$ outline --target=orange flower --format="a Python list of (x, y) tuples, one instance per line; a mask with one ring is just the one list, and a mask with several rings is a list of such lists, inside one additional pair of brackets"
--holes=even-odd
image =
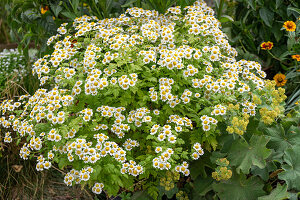
[(276, 84), (276, 86), (280, 87), (285, 85), (287, 81), (287, 79), (284, 79), (287, 77), (283, 74), (279, 73), (280, 74), (276, 74), (273, 78), (275, 80)]
[(296, 30), (296, 24), (292, 21), (288, 21), (284, 22), (283, 28), (284, 27), (287, 31), (291, 31), (292, 32)]
[(41, 14), (45, 14), (49, 9), (49, 7), (48, 6), (44, 6), (42, 7), (41, 8)]
[(298, 54), (296, 55), (292, 55), (292, 58), (298, 61), (300, 61), (300, 55)]
[(266, 50), (271, 50), (273, 47), (273, 43), (269, 41), (267, 42), (263, 42), (261, 45), (261, 49)]

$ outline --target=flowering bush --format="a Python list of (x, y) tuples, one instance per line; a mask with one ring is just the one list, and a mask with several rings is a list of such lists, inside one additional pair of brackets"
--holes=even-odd
[[(54, 44), (53, 53), (37, 60), (33, 66), (33, 73), (39, 77), (41, 88), (32, 96), (24, 95), (16, 102), (7, 99), (1, 103), (1, 124), (7, 131), (4, 136), (4, 142), (21, 142), (20, 156), (25, 160), (32, 157), (37, 158), (36, 170), (40, 171), (48, 169), (56, 162), (60, 168), (73, 167), (65, 176), (64, 182), (68, 185), (79, 184), (91, 186), (93, 193), (99, 194), (104, 190), (111, 196), (123, 191), (134, 191), (134, 184), (140, 181), (149, 180), (143, 186), (154, 199), (158, 197), (158, 181), (167, 174), (173, 178), (162, 179), (161, 184), (167, 191), (174, 187), (170, 182), (178, 182), (180, 177), (190, 176), (189, 163), (193, 160), (204, 160), (206, 153), (218, 166), (211, 175), (218, 181), (231, 179), (232, 174), (237, 179), (236, 172), (247, 174), (252, 166), (262, 168), (266, 166), (265, 160), (270, 154), (270, 150), (266, 149), (267, 139), (260, 134), (250, 130), (248, 124), (261, 121), (266, 126), (271, 124), (282, 114), (283, 108), (281, 104), (285, 97), (283, 88), (275, 89), (275, 81), (267, 81), (259, 63), (245, 60), (236, 61), (237, 52), (229, 44), (225, 36), (220, 29), (220, 22), (213, 17), (213, 10), (202, 1), (197, 1), (193, 6), (169, 8), (163, 16), (156, 11), (131, 8), (117, 18), (99, 20), (95, 17), (84, 16), (75, 19), (72, 24), (63, 24), (58, 30), (59, 34), (48, 39), (48, 45)], [(224, 146), (224, 136), (238, 141), (229, 155), (212, 153)], [(255, 147), (250, 156), (244, 157), (248, 151), (243, 142), (248, 140)], [(246, 150), (240, 153), (231, 153), (238, 149)], [(199, 164), (204, 171), (205, 163)], [(185, 196), (181, 191), (177, 196)]]

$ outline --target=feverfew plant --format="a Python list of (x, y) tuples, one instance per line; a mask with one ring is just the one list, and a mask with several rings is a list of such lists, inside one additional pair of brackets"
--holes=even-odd
[(146, 180), (151, 176), (152, 184), (159, 185), (158, 181), (168, 170), (177, 176), (190, 176), (189, 161), (200, 159), (206, 152), (215, 150), (218, 145), (217, 139), (220, 135), (233, 134), (241, 138), (246, 132), (250, 118), (262, 119), (266, 124), (272, 123), (281, 113), (283, 108), (280, 104), (285, 98), (283, 89), (275, 90), (275, 83), (264, 79), (266, 75), (262, 70), (259, 63), (245, 60), (235, 61), (236, 51), (229, 44), (225, 36), (220, 29), (220, 22), (213, 17), (213, 11), (201, 0), (186, 8), (172, 7), (163, 15), (155, 11), (131, 8), (117, 18), (99, 20), (95, 17), (83, 16), (74, 20), (73, 24), (64, 24), (58, 29), (59, 34), (49, 38), (48, 45), (54, 44), (53, 53), (37, 60), (33, 66), (33, 73), (39, 77), (41, 87), (46, 86), (51, 89), (40, 88), (33, 96), (23, 96), (16, 102), (9, 100), (3, 101), (1, 105), (1, 125), (8, 130), (4, 138), (5, 142), (24, 141), (19, 155), (25, 160), (31, 157), (37, 157), (36, 170), (41, 171), (49, 168), (56, 162), (60, 168), (68, 166), (73, 167), (66, 175), (64, 181), (66, 185), (80, 184), (89, 185), (94, 193), (98, 194), (104, 190), (110, 195), (115, 195), (122, 189), (132, 190), (134, 183), (139, 180)]

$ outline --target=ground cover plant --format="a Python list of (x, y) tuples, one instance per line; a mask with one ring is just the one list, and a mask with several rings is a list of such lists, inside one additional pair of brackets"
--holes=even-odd
[(59, 168), (68, 170), (64, 178), (65, 184), (69, 186), (77, 184), (89, 187), (100, 198), (115, 196), (136, 199), (160, 199), (164, 197), (183, 199), (191, 198), (198, 199), (212, 198), (227, 199), (270, 199), (274, 196), (296, 199), (300, 186), (295, 175), (299, 173), (299, 116), (299, 107), (294, 108), (287, 118), (284, 114), (285, 89), (276, 87), (276, 82), (265, 79), (266, 75), (259, 63), (254, 61), (236, 60), (237, 51), (230, 46), (226, 36), (220, 29), (220, 23), (214, 16), (213, 10), (202, 1), (196, 1), (193, 6), (169, 8), (164, 14), (135, 7), (129, 9), (117, 18), (103, 19), (86, 15), (75, 19), (73, 23), (64, 23), (57, 29), (58, 33), (47, 40), (47, 44), (52, 47), (52, 52), (37, 60), (33, 66), (33, 73), (37, 75), (40, 81), (40, 88), (32, 96), (26, 95), (21, 96), (18, 101), (6, 100), (1, 103), (1, 131), (3, 142), (20, 145), (20, 157), (25, 160), (32, 159), (36, 160), (36, 171), (43, 171), (57, 164)]

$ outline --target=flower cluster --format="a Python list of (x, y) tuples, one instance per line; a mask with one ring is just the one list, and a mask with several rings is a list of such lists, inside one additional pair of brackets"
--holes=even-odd
[(175, 168), (176, 173), (177, 172), (180, 172), (186, 176), (188, 176), (190, 174), (190, 170), (188, 168), (189, 164), (188, 163), (184, 161), (181, 165), (177, 165)]
[(166, 177), (161, 178), (160, 181), (160, 185), (163, 186), (166, 191), (169, 191), (175, 187), (175, 183), (180, 179), (180, 174), (178, 172), (168, 171), (166, 173)]
[(123, 174), (127, 173), (131, 175), (136, 177), (137, 176), (143, 173), (144, 171), (142, 166), (141, 165), (137, 165), (135, 161), (131, 160), (130, 161), (122, 164), (121, 173)]
[(37, 164), (36, 165), (36, 170), (39, 171), (43, 171), (45, 169), (49, 169), (51, 166), (51, 162), (48, 161), (44, 159), (45, 158), (41, 155), (42, 156), (39, 156), (37, 160), (38, 160)]
[(215, 180), (219, 181), (222, 180), (226, 180), (230, 179), (232, 175), (232, 172), (229, 168), (228, 170), (229, 161), (225, 158), (221, 158), (216, 161), (216, 162), (218, 166), (216, 169), (216, 171), (212, 172), (212, 176)]
[(204, 131), (209, 131), (211, 128), (211, 124), (214, 125), (215, 125), (219, 122), (217, 120), (212, 117), (209, 117), (205, 115), (204, 115), (200, 118), (202, 122), (202, 125)]
[(249, 115), (247, 114), (243, 114), (242, 117), (236, 117), (236, 116), (232, 118), (231, 122), (231, 126), (228, 126), (226, 130), (230, 133), (235, 133), (239, 135), (243, 135), (245, 132), (247, 128), (247, 126), (249, 122)]
[(5, 133), (4, 142), (8, 143), (12, 142), (12, 140), (11, 133), (9, 132), (7, 132)]
[(94, 192), (96, 194), (100, 194), (101, 193), (104, 186), (104, 184), (102, 183), (98, 183), (96, 182), (92, 188), (92, 192)]
[(192, 158), (195, 160), (200, 159), (198, 158), (204, 154), (204, 150), (202, 149), (201, 144), (197, 143), (196, 142), (193, 146), (193, 148), (195, 152), (192, 153)]
[[(171, 164), (168, 161), (171, 157), (174, 152), (172, 149), (168, 148), (166, 151), (162, 152), (160, 156), (159, 157), (155, 157), (153, 160), (153, 167), (156, 168), (161, 169), (159, 170), (164, 170), (164, 169), (168, 170), (171, 168)], [(156, 153), (160, 153), (162, 150), (162, 148), (160, 147), (156, 147), (155, 151)]]

